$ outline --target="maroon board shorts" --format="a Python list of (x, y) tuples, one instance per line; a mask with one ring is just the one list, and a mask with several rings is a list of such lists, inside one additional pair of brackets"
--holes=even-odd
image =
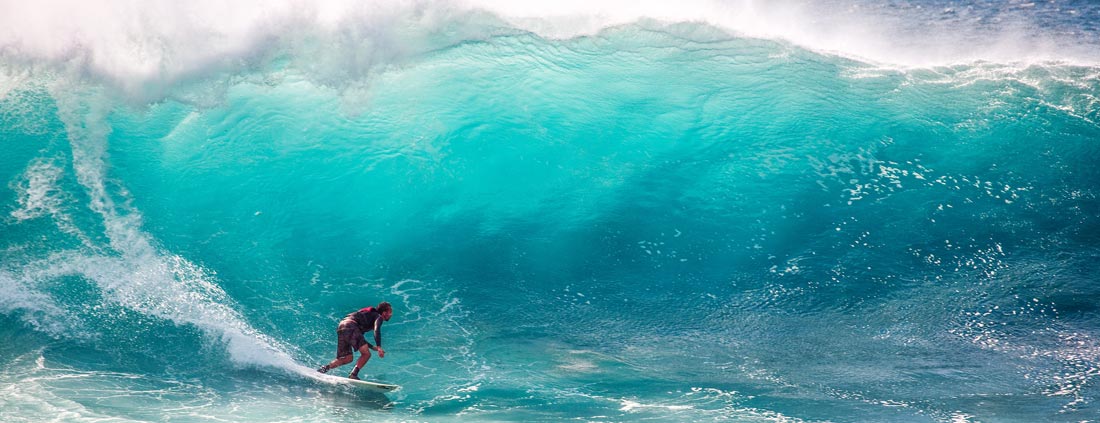
[(337, 329), (338, 342), (336, 358), (344, 357), (352, 354), (366, 344), (363, 334), (354, 320), (348, 319), (341, 321)]

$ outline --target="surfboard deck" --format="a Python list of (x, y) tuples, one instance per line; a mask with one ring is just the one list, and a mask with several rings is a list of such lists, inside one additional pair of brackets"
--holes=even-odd
[(386, 384), (378, 382), (363, 380), (357, 380), (345, 378), (342, 378), (348, 383), (358, 388), (371, 390), (379, 392), (390, 392), (399, 388), (399, 385), (390, 384)]
[(322, 374), (318, 374), (315, 376), (325, 381), (370, 391), (383, 393), (395, 391), (401, 387), (398, 385), (388, 384), (366, 380), (357, 380), (344, 377)]
[(305, 366), (295, 365), (292, 370), (294, 373), (328, 384), (347, 387), (372, 392), (385, 393), (394, 391), (400, 389), (399, 385), (378, 382), (366, 380), (356, 380), (330, 374), (324, 374), (320, 373), (315, 370)]

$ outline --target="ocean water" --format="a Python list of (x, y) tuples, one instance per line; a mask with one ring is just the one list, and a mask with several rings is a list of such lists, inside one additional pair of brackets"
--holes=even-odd
[[(1090, 1), (913, 1), (874, 2), (570, 1), (541, 4), (487, 1), (339, 2), (21, 2), (0, 2), (0, 422), (421, 421), (1039, 422), (1100, 422), (1100, 6)], [(362, 376), (403, 386), (389, 395), (364, 393), (302, 376), (334, 356), (336, 323), (345, 313), (386, 300), (396, 311), (384, 328), (385, 359), (372, 358)]]

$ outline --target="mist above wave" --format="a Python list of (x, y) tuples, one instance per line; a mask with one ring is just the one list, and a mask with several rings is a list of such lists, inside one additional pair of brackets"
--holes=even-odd
[(682, 2), (570, 1), (547, 3), (510, 2), (491, 0), (390, 1), (386, 2), (348, 0), (317, 2), (300, 0), (221, 2), (124, 1), (105, 4), (58, 0), (29, 3), (9, 1), (0, 2), (0, 58), (0, 91), (26, 68), (104, 80), (127, 91), (155, 97), (181, 80), (199, 79), (286, 59), (311, 67), (327, 80), (363, 78), (379, 67), (399, 65), (412, 58), (467, 41), (526, 31), (548, 38), (564, 39), (595, 35), (611, 27), (640, 23), (656, 26), (689, 22), (713, 27), (724, 36), (775, 39), (809, 49), (881, 64), (920, 67), (983, 61), (1006, 63), (1058, 61), (1089, 65), (1097, 63), (1096, 30), (1082, 23), (1097, 10), (1070, 2), (1063, 8), (975, 3), (951, 6), (937, 1), (839, 4), (800, 1), (700, 0)]

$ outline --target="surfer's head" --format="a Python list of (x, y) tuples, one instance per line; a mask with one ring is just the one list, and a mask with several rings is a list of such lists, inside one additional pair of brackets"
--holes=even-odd
[(384, 320), (388, 321), (392, 315), (393, 311), (390, 303), (383, 301), (377, 306), (377, 310), (382, 316)]

